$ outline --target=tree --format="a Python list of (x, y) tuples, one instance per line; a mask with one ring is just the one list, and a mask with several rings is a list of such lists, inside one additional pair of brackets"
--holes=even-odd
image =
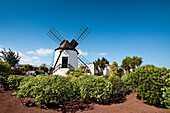
[(85, 72), (86, 72), (87, 66), (84, 66), (82, 65), (78, 68), (81, 70)]
[(11, 49), (8, 50), (10, 51), (6, 51), (5, 48), (4, 49), (0, 51), (0, 52), (2, 55), (0, 57), (6, 62), (10, 65), (11, 68), (12, 66), (14, 69), (19, 62), (21, 57), (20, 57), (18, 52), (11, 51)]
[(41, 70), (45, 72), (48, 72), (48, 67), (47, 69), (46, 64), (43, 64), (39, 66), (39, 70)]
[(142, 58), (137, 58), (136, 61), (136, 65), (137, 67), (141, 65), (143, 61), (142, 62)]
[(118, 67), (118, 64), (115, 62), (113, 62), (110, 68), (110, 75), (113, 76), (117, 76), (121, 77), (123, 74), (123, 69)]
[(50, 66), (49, 73), (52, 74), (53, 68), (51, 67)]
[(123, 59), (121, 67), (122, 67), (125, 72), (125, 74), (129, 73), (130, 71), (130, 66), (129, 66), (131, 62), (131, 58), (129, 57), (125, 57), (127, 58)]
[(125, 74), (130, 73), (130, 69), (132, 69), (132, 71), (137, 67), (141, 65), (142, 63), (142, 58), (135, 56), (132, 57), (134, 58), (127, 57), (124, 59), (123, 59), (121, 67), (122, 67), (125, 72)]
[(94, 67), (97, 71), (98, 72), (102, 74), (100, 75), (103, 75), (103, 71), (106, 66), (106, 64), (109, 64), (109, 61), (103, 57), (102, 58), (100, 61), (99, 57), (97, 61), (93, 62), (94, 66)]
[(1, 61), (0, 62), (0, 74), (5, 74), (6, 75), (10, 73), (10, 65), (8, 63)]
[(22, 65), (22, 67), (20, 67), (20, 69), (26, 72), (29, 71), (33, 71), (34, 67), (32, 65), (26, 64), (27, 65)]

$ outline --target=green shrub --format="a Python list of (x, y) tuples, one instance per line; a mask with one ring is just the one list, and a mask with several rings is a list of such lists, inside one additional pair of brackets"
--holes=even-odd
[[(163, 94), (162, 96), (164, 99), (163, 103), (165, 104), (166, 108), (170, 109), (170, 86), (169, 86), (162, 88)], [(167, 81), (170, 85), (170, 78), (168, 78)], [(170, 73), (169, 74), (170, 76)]]
[(103, 103), (103, 102), (107, 102), (109, 99), (112, 92), (112, 86), (111, 82), (108, 82), (110, 81), (106, 79), (102, 76), (86, 75), (79, 78), (79, 83), (81, 96), (83, 99), (87, 99), (90, 98), (95, 100), (95, 101)]
[(9, 84), (9, 89), (15, 90), (19, 87), (20, 83), (21, 80), (24, 79), (24, 76), (18, 75), (9, 75), (9, 76), (7, 80), (8, 86)]
[(35, 73), (35, 75), (43, 75), (44, 73), (44, 71), (42, 70), (36, 70)]
[(66, 101), (69, 101), (73, 99), (93, 100), (95, 102), (101, 103), (105, 103), (109, 101), (112, 98), (118, 97), (123, 95), (125, 90), (124, 89), (124, 85), (120, 77), (116, 76), (112, 77), (89, 75), (85, 75), (78, 77), (67, 77), (56, 75), (50, 75), (46, 76), (39, 75), (35, 76), (31, 76), (25, 77), (20, 83), (19, 90), (17, 93), (13, 93), (16, 98), (29, 98), (27, 97), (33, 98), (41, 104), (47, 104), (55, 102), (56, 103), (62, 103)]
[(166, 81), (169, 76), (166, 74), (170, 72), (165, 68), (158, 68), (151, 65), (152, 66), (142, 66), (138, 68), (135, 69), (134, 72), (130, 73), (131, 74), (124, 75), (123, 79), (128, 89), (132, 89), (134, 91), (138, 92), (138, 97), (140, 97), (144, 102), (155, 105), (160, 106), (164, 106), (164, 98), (162, 98), (163, 91), (161, 91), (161, 87), (162, 88), (166, 86), (169, 86), (168, 82)]
[[(105, 78), (108, 79), (110, 76), (110, 74), (101, 75)], [(97, 74), (96, 76), (98, 76)]]
[(73, 77), (79, 77), (85, 74), (84, 71), (77, 69), (78, 70), (72, 69), (70, 69), (67, 73), (68, 76)]
[(15, 97), (20, 98), (29, 98), (27, 97), (35, 98), (36, 101), (41, 104), (48, 104), (52, 102), (57, 102), (55, 103), (63, 102), (70, 99), (72, 96), (72, 91), (71, 86), (72, 86), (69, 80), (71, 78), (67, 77), (66, 77), (55, 75), (43, 76), (39, 75), (35, 77), (32, 77), (34, 76), (24, 79), (19, 87), (20, 90), (18, 92), (15, 96)]
[(8, 63), (0, 61), (0, 75), (5, 75), (9, 74), (11, 69), (10, 70), (10, 65)]
[(112, 94), (111, 98), (116, 98), (117, 97), (124, 96), (126, 94), (127, 90), (127, 89), (124, 83), (119, 76), (111, 76), (108, 78), (112, 85)]
[(7, 79), (9, 75), (0, 75), (0, 87), (3, 87), (5, 90), (9, 88), (8, 87)]

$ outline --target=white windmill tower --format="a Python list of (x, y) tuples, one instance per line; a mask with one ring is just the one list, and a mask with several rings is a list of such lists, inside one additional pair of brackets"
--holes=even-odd
[(67, 71), (70, 69), (78, 69), (78, 60), (79, 60), (81, 64), (86, 65), (88, 67), (86, 64), (90, 64), (90, 62), (86, 59), (83, 56), (79, 55), (78, 51), (76, 49), (77, 45), (88, 35), (90, 31), (88, 27), (84, 26), (83, 26), (71, 42), (71, 43), (67, 40), (66, 40), (60, 35), (58, 31), (56, 31), (54, 27), (51, 28), (48, 33), (47, 33), (49, 37), (53, 39), (56, 43), (60, 44), (60, 46), (59, 47), (55, 49), (54, 63), (52, 71), (52, 74), (57, 75), (61, 75), (66, 76)]

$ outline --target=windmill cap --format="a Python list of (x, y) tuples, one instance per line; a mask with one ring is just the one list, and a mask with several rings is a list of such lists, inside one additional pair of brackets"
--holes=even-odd
[(60, 49), (67, 50), (73, 50), (77, 52), (78, 54), (78, 51), (73, 47), (72, 46), (69, 42), (70, 41), (66, 40), (56, 49), (55, 50), (55, 51)]

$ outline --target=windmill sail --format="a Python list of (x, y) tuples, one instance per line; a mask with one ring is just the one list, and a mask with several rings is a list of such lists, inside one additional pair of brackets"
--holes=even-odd
[(71, 40), (71, 44), (74, 48), (85, 39), (90, 32), (89, 28), (84, 25), (76, 35), (72, 41)]
[(86, 66), (88, 67), (86, 68), (91, 68), (87, 65), (90, 64), (91, 64), (86, 58), (79, 54), (78, 57), (77, 55), (79, 62), (80, 60), (80, 63)]
[(65, 40), (53, 26), (48, 32), (47, 35), (56, 42), (56, 43), (61, 45), (64, 41)]

